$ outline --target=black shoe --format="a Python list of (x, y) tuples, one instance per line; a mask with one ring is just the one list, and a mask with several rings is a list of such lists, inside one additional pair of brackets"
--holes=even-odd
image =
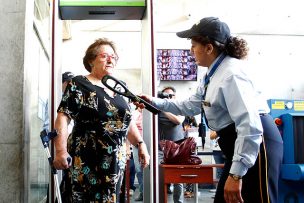
[(193, 198), (194, 197), (194, 193), (190, 191), (185, 191), (184, 193), (184, 197), (187, 198)]
[(129, 192), (129, 196), (133, 196), (134, 192), (134, 190), (130, 189)]
[(139, 193), (138, 197), (134, 199), (136, 200), (134, 201), (143, 201), (143, 193)]

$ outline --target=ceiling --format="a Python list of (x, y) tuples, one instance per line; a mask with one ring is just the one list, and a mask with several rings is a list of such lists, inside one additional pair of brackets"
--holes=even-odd
[[(303, 35), (304, 31), (302, 11), (301, 7), (296, 6), (298, 1), (300, 5), (300, 0), (293, 0), (293, 4), (288, 4), (283, 0), (270, 0), (266, 1), (260, 0), (251, 1), (235, 0), (228, 1), (222, 0), (153, 0), (153, 6), (154, 27), (157, 32), (175, 32), (189, 28), (203, 17), (210, 16), (216, 16), (226, 21), (234, 33), (249, 34), (262, 34)], [(64, 23), (66, 33), (65, 38), (69, 38), (70, 29), (80, 30), (88, 32), (116, 32), (120, 31), (125, 32), (141, 32), (141, 20), (74, 20)]]

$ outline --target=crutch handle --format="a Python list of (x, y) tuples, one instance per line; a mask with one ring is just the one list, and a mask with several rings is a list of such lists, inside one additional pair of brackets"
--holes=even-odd
[(57, 130), (52, 130), (54, 131), (48, 132), (45, 128), (44, 130), (40, 132), (40, 136), (42, 143), (46, 149), (47, 145), (48, 146), (49, 141), (50, 141), (55, 137), (57, 136)]
[(67, 161), (70, 166), (71, 161), (72, 161), (71, 157), (69, 157), (68, 156)]

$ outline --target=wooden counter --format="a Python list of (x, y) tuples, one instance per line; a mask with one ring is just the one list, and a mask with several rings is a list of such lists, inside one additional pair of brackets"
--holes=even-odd
[[(208, 183), (212, 184), (214, 182), (213, 179), (213, 168), (216, 167), (223, 167), (223, 164), (211, 164), (189, 165), (172, 165), (160, 164), (159, 174), (160, 178), (160, 191), (163, 191), (163, 195), (160, 194), (160, 198), (161, 202), (167, 203), (167, 189), (166, 185), (169, 183)], [(196, 197), (197, 199), (197, 194)]]

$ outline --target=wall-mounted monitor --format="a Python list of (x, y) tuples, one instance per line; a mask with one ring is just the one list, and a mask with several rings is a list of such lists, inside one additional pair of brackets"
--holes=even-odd
[(189, 49), (157, 49), (157, 74), (158, 80), (165, 81), (196, 81), (197, 79), (197, 66), (194, 58), (191, 54)]

